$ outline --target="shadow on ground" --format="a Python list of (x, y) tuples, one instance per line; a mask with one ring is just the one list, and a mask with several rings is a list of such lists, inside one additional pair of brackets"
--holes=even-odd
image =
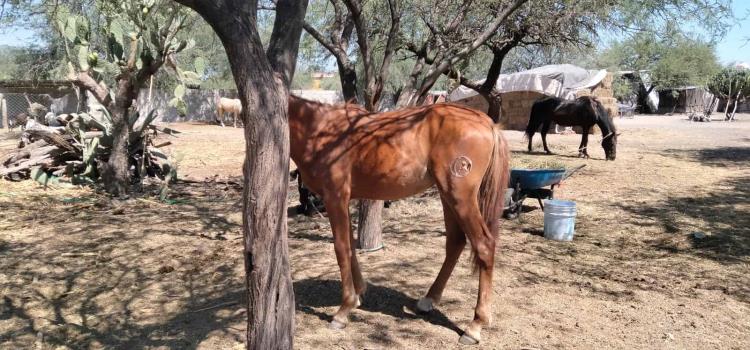
[[(231, 333), (237, 343), (242, 343), (244, 330), (229, 327), (244, 319), (244, 287), (236, 271), (241, 268), (240, 254), (229, 252), (217, 242), (239, 230), (239, 224), (227, 219), (227, 200), (218, 207), (202, 186), (176, 186), (173, 197), (184, 200), (183, 204), (171, 206), (145, 199), (135, 199), (118, 204), (102, 197), (62, 198), (44, 194), (27, 197), (22, 201), (5, 202), (3, 211), (16, 213), (14, 228), (34, 234), (0, 239), (0, 295), (0, 348), (31, 348), (36, 343), (79, 349), (102, 347), (107, 348), (138, 349), (159, 347), (194, 349), (213, 332)], [(164, 224), (138, 226), (142, 222), (156, 221)], [(199, 198), (192, 192), (201, 192)]]

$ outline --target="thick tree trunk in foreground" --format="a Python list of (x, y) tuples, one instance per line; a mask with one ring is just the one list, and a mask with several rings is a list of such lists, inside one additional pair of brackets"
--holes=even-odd
[(257, 2), (236, 0), (175, 0), (196, 10), (216, 31), (226, 50), (243, 107), (242, 117), (245, 122), (246, 158), (243, 169), (244, 176), (243, 211), (244, 252), (248, 301), (247, 349), (293, 349), (294, 297), (288, 257), (286, 204), (289, 175), (288, 89), (293, 75), (303, 20), (307, 5), (307, 0), (278, 0), (276, 7), (276, 18), (267, 53), (264, 50), (256, 25)]

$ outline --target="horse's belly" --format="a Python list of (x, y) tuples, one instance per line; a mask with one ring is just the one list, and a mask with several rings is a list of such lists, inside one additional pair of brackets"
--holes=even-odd
[(352, 180), (352, 198), (358, 198), (391, 200), (403, 198), (422, 192), (433, 185), (434, 181), (429, 173), (427, 157), (422, 155), (417, 152), (413, 153), (392, 150), (386, 153), (380, 152), (381, 157), (367, 157), (355, 162)]

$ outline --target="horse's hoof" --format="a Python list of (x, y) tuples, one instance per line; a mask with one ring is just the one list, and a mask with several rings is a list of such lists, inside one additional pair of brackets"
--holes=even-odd
[(329, 328), (335, 330), (342, 330), (342, 329), (346, 328), (347, 324), (336, 320), (337, 319), (333, 319), (329, 324)]
[(363, 303), (363, 299), (362, 296), (358, 296), (355, 304), (355, 308), (359, 308)]
[(459, 343), (463, 345), (475, 345), (479, 343), (479, 340), (476, 339), (465, 333), (459, 338)]
[(428, 313), (433, 310), (433, 302), (431, 298), (425, 297), (418, 300), (416, 307), (417, 305), (417, 311), (421, 313)]

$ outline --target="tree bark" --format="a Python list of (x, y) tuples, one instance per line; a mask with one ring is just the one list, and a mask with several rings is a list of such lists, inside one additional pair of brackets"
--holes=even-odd
[(360, 200), (359, 208), (358, 237), (358, 248), (364, 251), (368, 252), (380, 250), (384, 247), (382, 237), (382, 215), (384, 202), (379, 200)]
[(117, 96), (112, 111), (112, 129), (113, 143), (110, 156), (102, 172), (102, 178), (107, 192), (113, 195), (128, 195), (130, 188), (129, 159), (128, 150), (129, 131), (128, 122), (128, 114), (133, 101), (137, 96), (137, 85), (132, 82), (130, 76), (124, 76), (119, 79), (118, 84)]
[(342, 88), (342, 92), (345, 102), (357, 102), (357, 78), (356, 69), (337, 60), (337, 65), (338, 65), (340, 81)]
[(214, 29), (225, 47), (243, 106), (242, 116), (245, 123), (246, 157), (244, 165), (243, 216), (244, 252), (246, 276), (248, 325), (246, 335), (248, 349), (293, 349), (294, 297), (289, 265), (287, 237), (286, 202), (289, 177), (289, 154), (288, 103), (289, 85), (292, 79), (307, 1), (277, 0), (275, 22), (268, 50), (265, 54), (257, 28), (257, 1), (227, 0), (174, 0), (196, 10)]
[(734, 121), (734, 119), (738, 105), (740, 94), (738, 93), (734, 100), (734, 106), (732, 110), (731, 114), (726, 117), (728, 121)]

